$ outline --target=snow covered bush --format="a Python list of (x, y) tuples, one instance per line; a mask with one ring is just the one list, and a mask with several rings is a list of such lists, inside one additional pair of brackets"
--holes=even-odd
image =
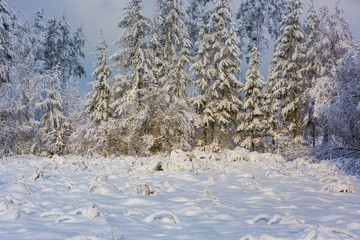
[(342, 145), (359, 148), (360, 144), (360, 48), (358, 46), (354, 48), (344, 57), (336, 71), (334, 80), (338, 87), (338, 93), (330, 107), (327, 114), (331, 132)]

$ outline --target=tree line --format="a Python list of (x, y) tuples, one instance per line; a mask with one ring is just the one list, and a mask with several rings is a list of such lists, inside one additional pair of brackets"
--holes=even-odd
[[(258, 151), (271, 152), (299, 144), (308, 145), (325, 144), (330, 142), (346, 146), (357, 147), (359, 142), (359, 98), (354, 89), (357, 84), (358, 48), (341, 9), (336, 7), (333, 11), (326, 7), (317, 9), (311, 1), (304, 23), (300, 19), (304, 7), (301, 0), (243, 0), (237, 14), (233, 15), (230, 0), (190, 0), (186, 10), (181, 0), (156, 0), (154, 20), (143, 16), (141, 0), (129, 0), (124, 11), (124, 16), (117, 26), (124, 31), (115, 42), (117, 50), (111, 54), (106, 41), (102, 36), (97, 46), (97, 60), (94, 64), (92, 92), (87, 95), (84, 111), (71, 111), (68, 101), (74, 99), (74, 95), (64, 98), (69, 79), (85, 74), (79, 60), (82, 56), (81, 28), (74, 33), (67, 47), (59, 43), (66, 42), (63, 29), (56, 46), (67, 53), (55, 51), (53, 43), (39, 51), (40, 58), (52, 73), (58, 73), (59, 83), (46, 84), (42, 97), (47, 98), (46, 107), (32, 112), (43, 120), (32, 131), (43, 140), (35, 146), (49, 154), (61, 153), (113, 155), (150, 155), (178, 148), (187, 149), (198, 147), (203, 149), (217, 147), (231, 148), (239, 146)], [(274, 55), (271, 61), (266, 82), (260, 71), (262, 55), (269, 48), (274, 48)], [(16, 132), (10, 124), (18, 125), (19, 118), (13, 114), (5, 113), (2, 122), (10, 129)], [(240, 62), (248, 63), (244, 80), (240, 76)], [(47, 21), (45, 39), (49, 40), (51, 21)], [(47, 58), (54, 60), (53, 65), (46, 65)], [(9, 95), (15, 99), (20, 99), (21, 95)], [(28, 137), (27, 141), (32, 143), (34, 138)], [(14, 151), (9, 143), (2, 142)]]

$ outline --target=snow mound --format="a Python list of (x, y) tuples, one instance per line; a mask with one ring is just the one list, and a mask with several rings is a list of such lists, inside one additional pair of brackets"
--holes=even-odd
[(119, 192), (115, 187), (110, 185), (106, 183), (94, 183), (90, 186), (89, 191), (91, 193), (102, 195), (115, 195), (119, 193)]
[(154, 187), (151, 184), (147, 183), (142, 183), (144, 184), (139, 184), (137, 187), (137, 191), (139, 195), (150, 196), (157, 195), (157, 194)]
[(334, 193), (350, 193), (354, 192), (354, 188), (352, 183), (348, 180), (339, 180), (326, 185), (325, 185), (322, 190), (323, 192)]
[(299, 219), (293, 216), (284, 216), (277, 214), (273, 214), (275, 215), (271, 216), (267, 214), (259, 214), (253, 218), (246, 221), (246, 223), (250, 224), (252, 225), (262, 221), (266, 223), (267, 225), (280, 224), (305, 224), (305, 221), (301, 219)]
[(105, 240), (105, 239), (97, 237), (98, 236), (92, 236), (80, 235), (75, 237), (69, 238), (65, 239), (67, 240)]
[(55, 208), (57, 209), (53, 209), (47, 212), (45, 212), (39, 215), (42, 217), (57, 217), (65, 215), (65, 214), (61, 209)]
[(360, 237), (346, 229), (341, 228), (329, 227), (320, 225), (316, 228), (312, 230), (309, 231), (303, 239), (305, 240), (322, 239), (357, 239)]
[(158, 211), (145, 218), (144, 221), (148, 223), (152, 223), (156, 221), (159, 221), (166, 224), (176, 224), (180, 222), (180, 219), (173, 213), (169, 211)]
[(205, 151), (195, 150), (191, 152), (186, 152), (182, 150), (174, 150), (166, 157), (157, 156), (146, 158), (142, 158), (132, 161), (131, 171), (152, 173), (159, 172), (169, 172), (196, 171), (200, 170), (219, 171), (224, 170), (231, 171), (231, 166), (235, 164), (239, 164), (247, 162), (268, 161), (285, 162), (285, 160), (282, 156), (275, 154), (251, 152), (243, 148), (239, 147), (233, 150), (226, 150), (215, 153), (212, 151)]
[(100, 216), (100, 214), (101, 214), (97, 204), (92, 204), (86, 208), (83, 209), (82, 212), (83, 215), (90, 218), (96, 218)]

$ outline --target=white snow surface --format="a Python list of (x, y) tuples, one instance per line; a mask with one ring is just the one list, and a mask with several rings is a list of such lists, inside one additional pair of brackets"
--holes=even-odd
[(329, 163), (324, 162), (313, 164), (302, 158), (288, 163), (279, 155), (253, 153), (240, 149), (218, 153), (173, 151), (169, 157), (137, 158), (133, 157), (115, 158), (85, 158), (72, 156), (45, 158), (31, 156), (15, 157), (3, 157), (0, 162), (0, 239), (12, 240), (29, 239), (60, 239), (83, 240), (116, 239), (259, 239), (267, 240), (284, 239), (360, 239), (360, 207), (359, 178), (347, 176)]

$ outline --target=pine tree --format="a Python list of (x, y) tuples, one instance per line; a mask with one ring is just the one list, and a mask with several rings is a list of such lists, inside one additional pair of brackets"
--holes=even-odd
[(106, 42), (102, 35), (100, 42), (96, 45), (97, 51), (97, 57), (98, 59), (94, 66), (97, 67), (92, 74), (96, 80), (89, 84), (94, 88), (93, 92), (89, 93), (88, 109), (94, 121), (98, 122), (99, 121), (106, 120), (111, 117), (112, 111), (110, 107), (110, 102), (111, 98), (110, 89), (108, 82), (111, 75), (111, 70), (108, 64), (107, 54), (108, 52), (108, 46)]
[(270, 90), (278, 102), (278, 109), (276, 109), (278, 115), (278, 119), (282, 119), (280, 129), (283, 129), (284, 133), (294, 139), (298, 138), (300, 136), (300, 129), (301, 125), (300, 114), (302, 103), (301, 95), (303, 91), (301, 71), (302, 71), (304, 63), (303, 45), (304, 33), (299, 19), (302, 5), (299, 0), (291, 0), (289, 3), (289, 12), (282, 22), (281, 27), (281, 34), (277, 41), (275, 53), (271, 65), (273, 72), (269, 79), (274, 79), (275, 83)]
[(236, 75), (240, 72), (239, 61), (240, 49), (239, 51), (239, 41), (236, 34), (236, 29), (232, 20), (232, 16), (230, 8), (230, 1), (226, 0), (218, 0), (215, 7), (211, 11), (212, 13), (208, 28), (209, 28), (209, 35), (200, 36), (205, 39), (199, 39), (199, 49), (198, 56), (202, 65), (192, 65), (195, 70), (195, 74), (200, 78), (201, 97), (202, 119), (202, 125), (210, 131), (210, 144), (216, 143), (221, 145), (223, 135), (229, 135), (236, 120), (236, 117), (241, 106), (241, 102), (238, 97), (241, 86), (241, 83), (237, 80)]
[(279, 103), (278, 99), (274, 96), (274, 92), (277, 81), (279, 74), (275, 68), (276, 64), (276, 60), (272, 58), (272, 65), (269, 69), (267, 82), (265, 83), (264, 96), (264, 103), (263, 108), (265, 124), (264, 129), (266, 139), (267, 137), (268, 149), (269, 151), (275, 150), (276, 144), (280, 137), (280, 133), (278, 130), (278, 124), (280, 120), (278, 114), (277, 116), (277, 111), (279, 107)]
[(260, 54), (256, 47), (254, 47), (251, 53), (249, 65), (249, 69), (246, 75), (246, 81), (243, 90), (245, 96), (243, 102), (244, 102), (243, 109), (245, 111), (240, 114), (241, 123), (237, 130), (240, 135), (236, 140), (238, 142), (242, 140), (242, 146), (249, 149), (253, 151), (258, 147), (264, 147), (263, 131), (265, 126), (264, 121), (267, 121), (264, 118), (263, 106), (264, 102), (263, 96), (264, 84), (263, 79), (259, 70), (260, 64), (259, 58)]

